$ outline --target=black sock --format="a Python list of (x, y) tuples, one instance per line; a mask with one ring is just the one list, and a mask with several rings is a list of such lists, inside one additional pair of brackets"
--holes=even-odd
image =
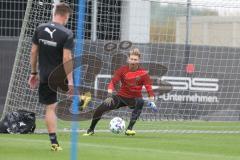
[(82, 105), (84, 104), (84, 100), (80, 100), (78, 104), (79, 110), (82, 111), (83, 110)]
[(128, 127), (127, 128), (128, 130), (132, 130), (133, 127), (136, 122), (136, 120), (131, 120), (129, 123)]
[(89, 129), (92, 131), (94, 131), (96, 125), (100, 119), (101, 118), (96, 118), (95, 120), (94, 117), (92, 121)]
[(105, 103), (102, 103), (96, 110), (93, 115), (92, 121), (89, 129), (92, 131), (94, 131), (96, 125), (101, 118), (104, 113), (106, 113), (106, 112), (111, 110), (114, 109), (114, 105), (113, 104), (109, 106), (106, 106)]
[(132, 130), (133, 127), (140, 115), (141, 114), (144, 102), (142, 99), (137, 99), (135, 107), (132, 112), (131, 118), (129, 124), (127, 128), (128, 130)]
[(80, 99), (82, 100), (79, 100), (78, 106), (82, 106), (84, 104), (84, 100)]
[(51, 142), (51, 144), (58, 144), (56, 133), (49, 133), (49, 137)]

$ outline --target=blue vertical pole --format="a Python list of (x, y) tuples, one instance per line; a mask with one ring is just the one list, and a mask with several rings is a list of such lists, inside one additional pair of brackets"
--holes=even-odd
[(75, 115), (77, 115), (78, 111), (78, 100), (79, 102), (78, 92), (76, 88), (79, 88), (81, 81), (81, 67), (80, 69), (81, 63), (80, 58), (76, 58), (81, 56), (83, 52), (84, 34), (84, 29), (85, 9), (85, 0), (78, 0), (77, 11), (77, 30), (75, 50), (74, 55), (75, 59), (74, 64), (74, 65), (79, 67), (76, 68), (75, 66), (74, 74), (74, 87), (75, 85), (72, 108), (73, 110), (72, 124), (71, 141), (71, 160), (77, 160), (78, 146), (78, 130), (79, 124), (76, 120), (74, 116)]

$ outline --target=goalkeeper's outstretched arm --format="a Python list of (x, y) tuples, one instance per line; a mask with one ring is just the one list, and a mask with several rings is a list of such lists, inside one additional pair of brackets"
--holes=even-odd
[(147, 104), (147, 106), (151, 108), (154, 112), (155, 112), (159, 111), (157, 109), (157, 107), (155, 103), (155, 99), (154, 95), (155, 97), (152, 87), (152, 81), (149, 75), (147, 74), (143, 75), (145, 76), (144, 79), (144, 85), (148, 93), (149, 97)]

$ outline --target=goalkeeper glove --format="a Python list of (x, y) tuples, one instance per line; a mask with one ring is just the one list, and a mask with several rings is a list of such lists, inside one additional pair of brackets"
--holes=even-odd
[(105, 103), (108, 107), (112, 105), (113, 103), (114, 105), (114, 100), (112, 96), (112, 93), (108, 93), (108, 95), (106, 99), (104, 101), (104, 105)]
[(150, 100), (147, 102), (147, 106), (151, 108), (153, 110), (151, 111), (157, 112), (158, 110), (156, 105), (154, 101), (155, 100)]

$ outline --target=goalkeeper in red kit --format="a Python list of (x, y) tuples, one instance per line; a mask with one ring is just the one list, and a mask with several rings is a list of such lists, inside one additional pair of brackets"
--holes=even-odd
[[(140, 67), (140, 63), (139, 65), (141, 55), (140, 51), (136, 48), (131, 50), (128, 57), (128, 65), (125, 65), (116, 70), (113, 77), (110, 82), (108, 86), (108, 97), (103, 102), (96, 110), (93, 115), (92, 121), (90, 126), (84, 136), (89, 136), (94, 134), (94, 130), (96, 125), (101, 118), (103, 114), (111, 110), (117, 109), (121, 107), (128, 106), (133, 109), (131, 117), (129, 124), (125, 133), (127, 135), (134, 135), (137, 133), (133, 129), (133, 127), (140, 115), (141, 114), (144, 103), (142, 96), (142, 88), (144, 85), (148, 93), (149, 97), (148, 105), (154, 109), (156, 109), (156, 106), (154, 102), (154, 94), (152, 88), (152, 82), (146, 70)], [(120, 81), (121, 84), (120, 88), (116, 95), (113, 94), (114, 88)]]

